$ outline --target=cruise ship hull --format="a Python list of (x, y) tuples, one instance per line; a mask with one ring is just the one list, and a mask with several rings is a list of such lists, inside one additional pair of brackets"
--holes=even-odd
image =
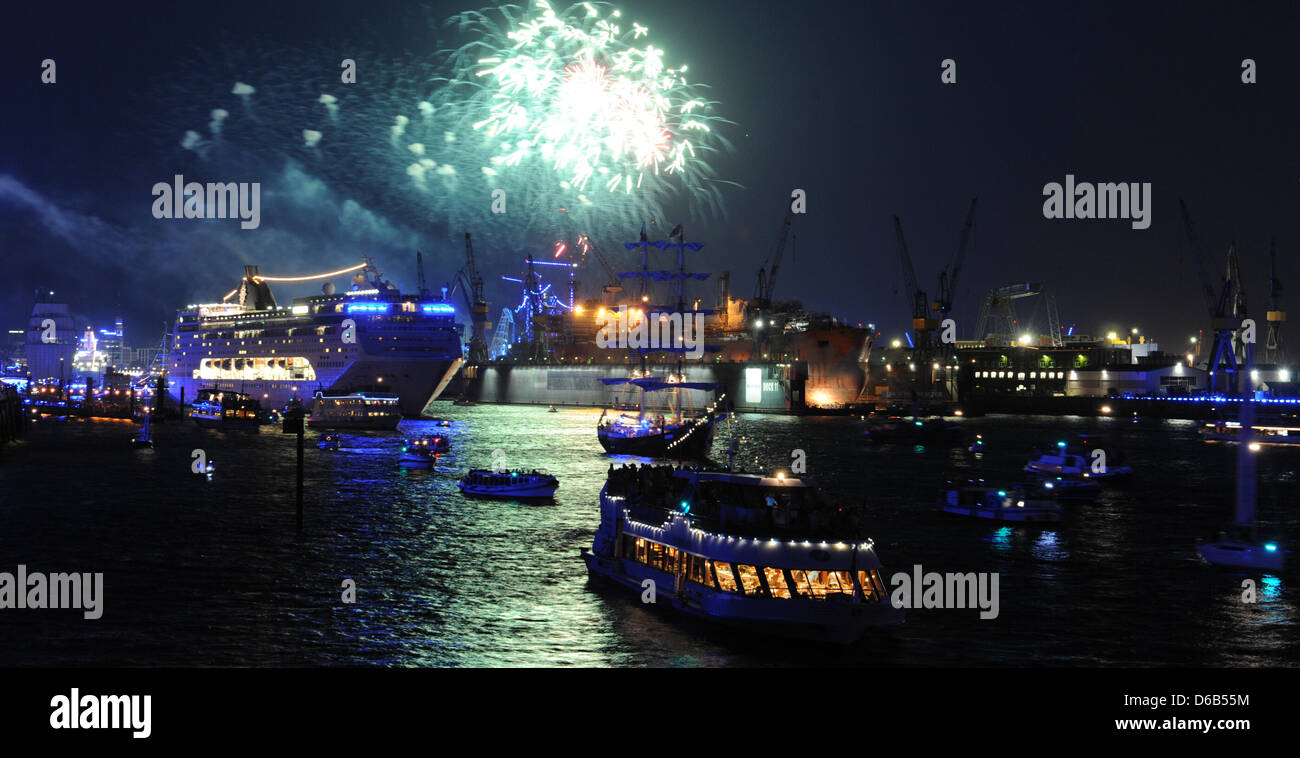
[(259, 400), (264, 408), (272, 409), (281, 408), (294, 398), (310, 398), (318, 389), (330, 393), (347, 393), (380, 387), (399, 396), (403, 416), (418, 417), (429, 403), (436, 400), (460, 366), (460, 359), (427, 360), (414, 365), (398, 360), (366, 359), (353, 364), (334, 376), (318, 372), (316, 381), (259, 379), (253, 380), (218, 379), (202, 379), (191, 376), (177, 376), (169, 381), (172, 396), (179, 401), (191, 402), (201, 389), (243, 392)]

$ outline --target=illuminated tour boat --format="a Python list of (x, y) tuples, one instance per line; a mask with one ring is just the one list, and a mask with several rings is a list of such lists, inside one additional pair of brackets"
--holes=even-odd
[(521, 471), (499, 472), (477, 469), (469, 472), (459, 483), (459, 490), (467, 496), (491, 498), (520, 499), (544, 499), (553, 497), (559, 483), (555, 476), (535, 471), (525, 472)]
[(307, 422), (308, 427), (395, 430), (403, 418), (399, 397), (391, 393), (357, 392), (341, 395), (329, 395), (317, 391)]
[(404, 441), (398, 464), (403, 468), (430, 468), (434, 466), (438, 457), (450, 451), (450, 443), (446, 438), (439, 436), (424, 436)]
[(848, 644), (862, 639), (872, 628), (902, 625), (904, 612), (892, 606), (872, 540), (859, 537), (854, 518), (843, 509), (825, 503), (812, 480), (779, 474), (772, 476), (633, 465), (611, 469), (600, 497), (601, 522), (591, 548), (581, 551), (591, 577), (611, 582), (636, 598), (692, 617), (756, 633)]
[(247, 394), (231, 391), (222, 391), (214, 389), (200, 389), (191, 409), (190, 417), (199, 427), (210, 428), (232, 428), (257, 430), (264, 421), (264, 413), (259, 402)]
[[(1300, 427), (1268, 425), (1253, 426), (1253, 436), (1252, 443), (1258, 445), (1300, 445)], [(1239, 442), (1241, 434), (1241, 423), (1232, 421), (1222, 422), (1223, 421), (1205, 425), (1199, 432), (1203, 440), (1211, 441)]]
[(943, 491), (939, 504), (940, 509), (946, 513), (1003, 522), (1058, 522), (1061, 517), (1060, 507), (1054, 500), (1029, 496), (1023, 486), (1007, 487), (990, 486), (981, 481), (959, 486), (950, 486)]

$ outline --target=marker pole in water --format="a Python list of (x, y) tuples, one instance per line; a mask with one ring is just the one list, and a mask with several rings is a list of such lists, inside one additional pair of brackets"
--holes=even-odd
[(303, 420), (300, 415), (297, 421), (297, 467), (296, 496), (297, 527), (300, 532), (303, 524), (303, 479), (304, 457), (304, 427)]
[(282, 431), (286, 433), (296, 433), (297, 437), (296, 505), (298, 531), (301, 531), (303, 522), (303, 478), (304, 454), (305, 411), (300, 402), (295, 399), (284, 412)]

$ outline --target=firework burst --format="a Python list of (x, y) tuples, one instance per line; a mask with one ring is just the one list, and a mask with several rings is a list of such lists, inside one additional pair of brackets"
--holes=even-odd
[(620, 11), (606, 4), (582, 3), (559, 13), (545, 0), (537, 0), (525, 10), (513, 7), (461, 14), (449, 22), (471, 40), (447, 56), (453, 75), (442, 82), (437, 111), (449, 132), (477, 144), (476, 154), (486, 159), (479, 172), (502, 190), (518, 192), (528, 208), (562, 205), (586, 219), (635, 225), (640, 218), (660, 216), (660, 203), (682, 191), (710, 212), (721, 212), (720, 184), (706, 158), (729, 146), (714, 128), (725, 121), (712, 114), (715, 103), (703, 96), (703, 86), (687, 81), (687, 66), (671, 67), (665, 61), (665, 51), (648, 43), (649, 29), (636, 23), (624, 23)]
[[(701, 86), (687, 81), (685, 65), (671, 65), (666, 51), (651, 44), (647, 27), (622, 21), (621, 12), (607, 4), (580, 4), (559, 12), (542, 0), (523, 8), (513, 6), (463, 13), (444, 23), (456, 40), (440, 51), (391, 60), (359, 50), (354, 56), (360, 75), (356, 85), (339, 85), (337, 52), (324, 49), (284, 51), (268, 59), (265, 53), (231, 50), (204, 59), (177, 94), (194, 102), (161, 127), (163, 140), (210, 164), (257, 161), (267, 168), (286, 158), (367, 207), (415, 230), (436, 226), (452, 240), (467, 228), (485, 242), (516, 248), (554, 233), (626, 234), (644, 221), (664, 223), (662, 205), (682, 197), (692, 213), (722, 214), (722, 185), (708, 161), (730, 147), (718, 130), (723, 123)], [(506, 213), (491, 212), (495, 191), (505, 191)]]

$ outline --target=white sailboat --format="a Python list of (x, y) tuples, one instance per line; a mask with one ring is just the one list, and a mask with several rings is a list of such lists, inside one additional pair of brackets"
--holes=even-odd
[[(1216, 566), (1281, 571), (1284, 561), (1284, 552), (1277, 543), (1258, 539), (1255, 514), (1256, 500), (1256, 475), (1254, 439), (1255, 404), (1253, 398), (1246, 398), (1241, 402), (1239, 443), (1238, 447), (1235, 519), (1232, 533), (1222, 533), (1217, 540), (1198, 542), (1197, 552), (1203, 560)], [(1248, 344), (1245, 375), (1249, 377), (1253, 362), (1253, 344)]]

